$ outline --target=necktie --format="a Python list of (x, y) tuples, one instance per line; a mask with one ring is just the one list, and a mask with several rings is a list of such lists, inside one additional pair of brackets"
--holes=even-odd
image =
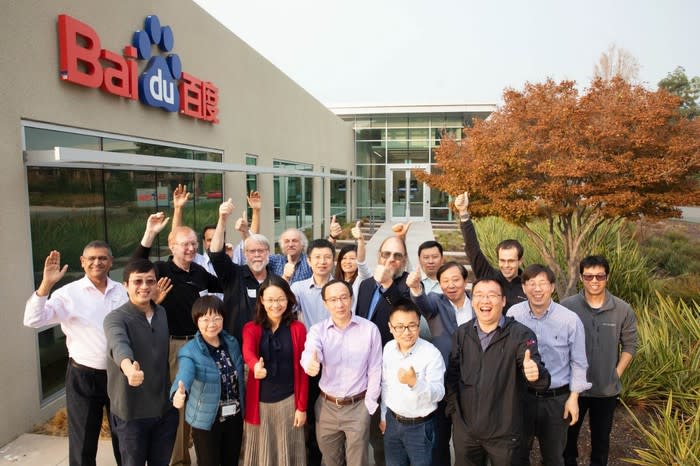
[(371, 320), (373, 316), (378, 302), (382, 294), (381, 288), (378, 284), (375, 288), (375, 290), (371, 300), (367, 316), (367, 320)]

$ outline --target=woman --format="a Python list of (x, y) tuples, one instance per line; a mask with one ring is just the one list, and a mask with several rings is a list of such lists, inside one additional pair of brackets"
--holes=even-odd
[(306, 337), (305, 326), (296, 320), (292, 309), (296, 304), (296, 300), (287, 282), (279, 276), (271, 275), (259, 287), (255, 320), (243, 326), (243, 355), (248, 368), (245, 421), (246, 441), (243, 465), (250, 466), (306, 465), (304, 433), (308, 393), (308, 377), (301, 366), (300, 361)]
[(351, 285), (353, 289), (353, 301), (352, 308), (354, 314), (356, 306), (356, 301), (359, 290), (360, 283), (364, 280), (372, 275), (370, 269), (365, 261), (366, 251), (364, 237), (359, 227), (359, 223), (351, 229), (351, 233), (357, 242), (357, 246), (353, 245), (349, 245), (342, 247), (338, 255), (334, 277), (341, 280), (345, 281)]
[(201, 466), (238, 465), (242, 440), (244, 403), (243, 362), (239, 345), (236, 339), (223, 330), (224, 304), (217, 296), (207, 295), (196, 300), (192, 308), (192, 318), (199, 329), (194, 338), (179, 350), (178, 357), (178, 371), (171, 389), (172, 404), (178, 409), (184, 405), (186, 398), (185, 421), (192, 426), (192, 433), (197, 459), (197, 464)]

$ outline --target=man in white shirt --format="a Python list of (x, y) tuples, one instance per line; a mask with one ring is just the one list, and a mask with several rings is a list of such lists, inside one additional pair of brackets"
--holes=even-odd
[(444, 382), (445, 364), (438, 349), (430, 343), (419, 337), (420, 314), (415, 304), (410, 301), (400, 301), (392, 310), (389, 317), (389, 327), (394, 338), (385, 345), (383, 354), (381, 392), (381, 416), (380, 429), (384, 435), (384, 447), (386, 464), (398, 465), (431, 466), (437, 435), (436, 416), (437, 406), (445, 394)]
[[(46, 259), (41, 284), (28, 300), (25, 307), (24, 326), (39, 328), (59, 323), (64, 334), (69, 355), (65, 386), (68, 421), (69, 447), (69, 465), (95, 465), (98, 441), (103, 415), (103, 407), (110, 408), (107, 392), (106, 355), (106, 339), (103, 328), (103, 321), (106, 315), (126, 302), (128, 298), (125, 288), (119, 283), (110, 279), (108, 275), (113, 259), (110, 247), (104, 241), (92, 241), (85, 247), (80, 260), (85, 276), (58, 289), (48, 298), (53, 288), (65, 275), (68, 265), (61, 267), (60, 253), (53, 249)], [(116, 462), (122, 464), (115, 435), (112, 440)]]

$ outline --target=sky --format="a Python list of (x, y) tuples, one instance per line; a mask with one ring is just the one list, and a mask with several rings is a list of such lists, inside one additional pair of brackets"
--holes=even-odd
[(575, 80), (583, 90), (590, 82), (595, 64), (612, 43), (629, 51), (640, 63), (639, 82), (655, 90), (659, 81), (678, 66), (683, 66), (689, 77), (700, 75), (700, 0), (479, 0), (194, 0), (203, 8), (326, 106), (363, 105), (501, 103), (504, 88), (522, 89), (526, 82), (541, 82), (548, 78)]

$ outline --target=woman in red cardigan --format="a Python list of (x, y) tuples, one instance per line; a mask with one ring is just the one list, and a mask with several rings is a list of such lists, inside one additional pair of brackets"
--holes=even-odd
[(246, 324), (242, 331), (243, 357), (249, 369), (245, 397), (245, 443), (244, 466), (276, 466), (280, 465), (301, 466), (306, 464), (304, 433), (303, 427), (306, 421), (308, 378), (300, 364), (300, 360), (306, 337), (305, 325), (297, 321), (292, 310), (297, 302), (286, 280), (271, 274), (259, 287), (255, 320)]

